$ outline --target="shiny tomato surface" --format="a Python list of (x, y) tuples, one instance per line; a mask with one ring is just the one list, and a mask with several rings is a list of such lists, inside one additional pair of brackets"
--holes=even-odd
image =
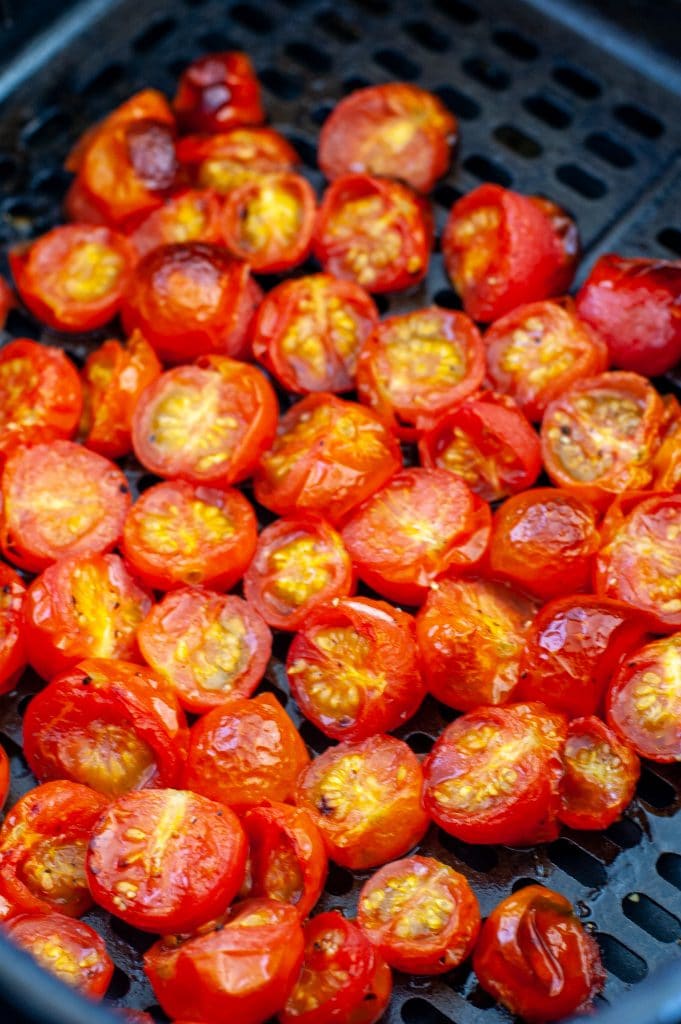
[(187, 171), (192, 181), (200, 187), (213, 189), (220, 194), (228, 194), (232, 189), (249, 182), (259, 180), (272, 173), (292, 171), (300, 164), (300, 158), (294, 149), (282, 135), (270, 128), (260, 127), (237, 127), (217, 134), (207, 135), (189, 135), (179, 140), (177, 148), (178, 158)]
[(173, 103), (174, 111), (183, 130), (209, 133), (222, 131), (234, 126), (258, 124), (266, 119), (261, 100), (259, 82), (249, 57), (241, 51), (228, 51), (208, 54), (193, 61), (182, 73)]
[(182, 189), (165, 200), (163, 205), (150, 213), (129, 236), (137, 255), (141, 257), (159, 246), (178, 243), (199, 242), (214, 244), (221, 244), (223, 240), (221, 219), (222, 207), (220, 197), (213, 189)]
[(104, 941), (93, 928), (81, 921), (77, 921), (58, 913), (25, 914), (14, 917), (4, 925), (5, 935), (15, 944), (31, 955), (43, 969), (55, 975), (63, 982), (93, 1000), (100, 999), (104, 996), (114, 972), (114, 964), (108, 955)]
[(561, 801), (558, 816), (564, 824), (576, 829), (604, 829), (617, 820), (633, 798), (640, 772), (639, 758), (630, 745), (624, 742), (600, 719), (594, 716), (573, 719), (569, 726), (563, 752), (563, 773), (560, 784)]
[(27, 663), (28, 657), (24, 611), (26, 588), (22, 580), (9, 566), (0, 562), (0, 694), (9, 692), (14, 686)]

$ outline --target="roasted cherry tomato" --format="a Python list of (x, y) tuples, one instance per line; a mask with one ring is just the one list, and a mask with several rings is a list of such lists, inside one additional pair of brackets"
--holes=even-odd
[(292, 800), (299, 773), (310, 762), (307, 750), (293, 723), (274, 696), (266, 692), (250, 700), (235, 697), (228, 703), (209, 712), (193, 726), (184, 783), (187, 788), (241, 811), (270, 799), (285, 802)]
[(139, 328), (164, 362), (176, 363), (194, 359), (201, 355), (220, 354), (239, 357), (247, 353), (247, 334), (252, 317), (261, 297), (260, 289), (252, 279), (247, 265), (235, 260), (220, 246), (191, 242), (183, 244), (164, 245), (150, 251), (139, 263), (122, 305), (122, 318), (127, 333)]
[(665, 413), (661, 438), (661, 443), (653, 459), (653, 477), (652, 488), (657, 491), (681, 492), (681, 406), (675, 397), (671, 395), (667, 395), (662, 398), (665, 405)]
[(282, 1008), (296, 981), (302, 964), (304, 941), (299, 915), (291, 905), (268, 899), (253, 899), (235, 906), (227, 918), (213, 930), (193, 936), (168, 936), (154, 944), (144, 956), (144, 967), (160, 1006), (172, 1017), (203, 1024), (232, 1020), (241, 1024), (261, 1024)]
[(200, 186), (213, 188), (218, 193), (227, 194), (234, 188), (254, 180), (259, 180), (267, 174), (293, 171), (300, 162), (300, 158), (291, 145), (277, 132), (269, 128), (240, 128), (209, 136), (189, 136), (179, 141), (177, 151), (180, 162), (188, 168), (193, 180)]
[(525, 845), (556, 839), (557, 833), (558, 784), (563, 769), (560, 754), (567, 730), (567, 722), (563, 715), (549, 712), (541, 703), (529, 704), (511, 704), (504, 707), (484, 707), (468, 712), (450, 724), (441, 735), (424, 763), (425, 787), (423, 804), (435, 822), (447, 832), (467, 843)]
[(521, 659), (536, 608), (532, 601), (503, 583), (477, 579), (442, 579), (430, 592), (416, 619), (417, 636), (425, 682), (430, 693), (445, 704), (458, 710), (467, 711), (479, 706), (505, 704), (514, 694), (518, 684)]
[(414, 714), (426, 693), (420, 671), (413, 618), (405, 613), (385, 603), (364, 598), (343, 598), (321, 606), (310, 612), (289, 648), (286, 669), (292, 693), (304, 715), (330, 738), (359, 741), (375, 734), (394, 730)]
[(515, 1015), (529, 1022), (553, 1021), (590, 1008), (592, 998), (603, 986), (605, 975), (595, 939), (587, 933), (565, 897), (543, 886), (529, 885), (503, 900), (493, 911), (483, 925), (472, 962), (481, 986)]
[(634, 373), (612, 372), (578, 381), (569, 387), (547, 407), (541, 427), (542, 451), (545, 468), (556, 486), (564, 487), (588, 501), (602, 505), (619, 492), (644, 488), (652, 480), (652, 460), (659, 443), (665, 409), (660, 396), (646, 379)]
[(25, 599), (26, 639), (29, 662), (43, 678), (48, 679), (73, 667), (84, 658), (109, 658), (136, 661), (139, 657), (136, 635), (139, 626), (152, 607), (152, 596), (136, 582), (119, 556), (108, 554), (61, 559), (42, 573), (30, 586)]
[(172, 481), (156, 485), (144, 492), (130, 510), (124, 524), (122, 550), (135, 574), (149, 587), (159, 590), (168, 590), (185, 585), (204, 585), (216, 590), (229, 590), (239, 581), (252, 557), (256, 547), (257, 531), (255, 513), (246, 498), (235, 489), (219, 490), (190, 484), (184, 481)]
[(75, 434), (81, 412), (82, 399), (80, 383), (76, 369), (61, 350), (26, 339), (18, 339), (0, 349), (0, 463), (20, 446), (71, 438)]
[(260, 533), (254, 557), (244, 576), (244, 595), (270, 626), (289, 631), (295, 631), (301, 627), (308, 614), (319, 606), (340, 598), (348, 597), (354, 589), (354, 578), (351, 561), (340, 536), (326, 521), (312, 514), (301, 515), (277, 520)]
[(494, 184), (483, 184), (457, 201), (451, 209), (442, 239), (442, 247), (446, 270), (463, 302), (466, 312), (475, 320), (490, 322), (522, 304), (562, 294), (569, 287), (577, 261), (578, 245), (575, 225), (559, 208), (543, 200), (517, 193)]
[(390, 966), (405, 973), (434, 975), (444, 973), (458, 966), (471, 953), (480, 928), (480, 913), (477, 900), (465, 877), (447, 865), (431, 857), (413, 856), (384, 865), (362, 887), (359, 897), (357, 919), (359, 925)]
[(99, 455), (69, 441), (56, 441), (19, 450), (7, 460), (2, 480), (2, 513), (0, 517), (0, 541), (4, 556), (22, 568), (32, 571), (40, 571), (60, 558), (104, 552), (114, 547), (121, 537), (123, 525), (131, 500), (125, 477), (116, 465)]
[(540, 422), (549, 402), (559, 397), (566, 388), (578, 380), (596, 375), (606, 370), (608, 363), (607, 348), (597, 335), (577, 316), (572, 299), (528, 303), (518, 307), (494, 322), (486, 332), (484, 338), (487, 355), (487, 373), (489, 381), (496, 390), (513, 398), (530, 420)]
[(218, 132), (235, 126), (259, 124), (266, 119), (261, 100), (259, 83), (249, 57), (243, 52), (230, 51), (209, 54), (195, 60), (183, 71), (173, 103), (173, 107), (183, 131)]
[(392, 979), (390, 969), (378, 951), (354, 922), (346, 920), (339, 911), (330, 911), (313, 917), (305, 926), (305, 954), (302, 970), (285, 1006), (278, 1016), (279, 1024), (330, 1024), (341, 1021), (350, 1024), (376, 1024), (389, 1003), (392, 990)]
[[(11, 776), (11, 771), (9, 757), (4, 747), (0, 744), (0, 812), (5, 805), (9, 791)], [(2, 909), (0, 906), (0, 920), (2, 920)]]
[(366, 584), (393, 601), (414, 605), (424, 602), (433, 581), (444, 573), (466, 570), (476, 565), (483, 555), (489, 538), (491, 517), (489, 507), (470, 491), (465, 483), (444, 470), (412, 468), (397, 473), (355, 512), (343, 528), (342, 536), (359, 576)]
[(423, 429), (445, 412), (475, 392), (481, 384), (485, 373), (485, 357), (481, 336), (476, 326), (465, 314), (433, 307), (387, 318), (376, 327), (362, 348), (357, 365), (357, 389), (360, 397), (393, 426), (407, 425)]
[(563, 823), (575, 829), (604, 829), (617, 820), (633, 798), (640, 772), (639, 758), (628, 743), (622, 742), (613, 731), (596, 716), (575, 719), (570, 723), (563, 752), (563, 773), (560, 784), (561, 801), (558, 816)]
[(385, 178), (377, 178), (364, 174), (349, 174), (338, 178), (326, 191), (318, 216), (313, 245), (314, 254), (327, 272), (340, 278), (353, 281), (374, 293), (402, 290), (422, 281), (427, 271), (433, 236), (432, 218), (426, 203), (405, 186)]
[(218, 487), (226, 487), (251, 475), (261, 456), (270, 446), (275, 436), (278, 410), (276, 395), (265, 376), (259, 369), (224, 356), (204, 356), (194, 365), (176, 367), (163, 373), (155, 383), (148, 387), (138, 403), (133, 417), (132, 438), (135, 453), (145, 468), (158, 475)]
[(255, 478), (255, 495), (258, 502), (282, 516), (305, 511), (320, 513), (334, 523), (383, 485), (401, 465), (401, 453), (394, 436), (376, 415), (359, 404), (345, 401), (324, 392), (308, 396), (290, 408), (280, 420), (273, 446), (263, 457)]
[(4, 277), (0, 276), (0, 330), (4, 328), (9, 313), (14, 307), (16, 303), (15, 297), (11, 287)]
[(226, 702), (233, 696), (249, 697), (262, 678), (270, 656), (272, 640), (269, 629), (256, 610), (238, 596), (228, 596), (197, 588), (183, 588), (166, 595), (151, 611), (139, 628), (138, 639), (143, 656), (151, 667), (175, 692), (181, 705), (194, 713), (203, 713)]
[(421, 803), (423, 780), (421, 765), (406, 743), (391, 736), (375, 735), (358, 743), (341, 743), (318, 756), (300, 776), (296, 793), (296, 804), (307, 809), (323, 835), (329, 857), (339, 865), (357, 870), (373, 867), (403, 855), (422, 838), (429, 822)]
[(281, 803), (269, 801), (265, 805), (250, 808), (243, 817), (243, 825), (248, 838), (249, 854), (246, 889), (249, 897), (263, 897), (293, 904), (302, 918), (307, 917), (322, 893), (327, 874), (328, 860), (321, 833), (306, 810)]
[(27, 663), (28, 657), (24, 611), (26, 588), (19, 576), (7, 565), (0, 563), (0, 694), (11, 691)]
[(120, 309), (123, 297), (131, 281), (133, 251), (127, 239), (106, 227), (78, 224), (73, 224), (55, 228), (29, 245), (10, 251), (9, 260), (17, 289), (23, 302), (40, 321), (57, 330), (72, 332), (87, 331), (103, 325), (112, 319)]
[(681, 319), (678, 312), (681, 299), (681, 261), (666, 261), (640, 258), (626, 259), (614, 254), (607, 254), (599, 258), (579, 292), (576, 301), (580, 316), (592, 326), (608, 347), (611, 361), (615, 367), (649, 376), (660, 375), (673, 367), (681, 357)]
[(390, 178), (399, 178), (421, 193), (431, 191), (436, 181), (446, 173), (457, 138), (458, 122), (437, 96), (417, 86), (405, 83), (393, 82), (356, 90), (339, 102), (324, 124), (319, 138), (318, 161), (322, 171), (330, 181), (353, 171)]
[(55, 975), (63, 982), (79, 991), (90, 999), (102, 999), (113, 976), (114, 967), (101, 936), (89, 925), (57, 913), (42, 914), (24, 914), (13, 918), (4, 925), (5, 934), (11, 941), (31, 955), (42, 968)]
[(188, 737), (184, 716), (171, 691), (148, 670), (127, 662), (90, 658), (81, 662), (76, 668), (53, 679), (30, 703), (24, 718), (24, 747), (26, 759), (37, 778), (42, 781), (63, 778), (83, 783), (113, 798), (132, 789), (171, 787), (179, 783), (187, 747)]
[(136, 251), (140, 257), (160, 246), (169, 244), (196, 242), (220, 244), (222, 240), (222, 227), (221, 220), (222, 206), (218, 195), (211, 189), (184, 189), (166, 200), (163, 206), (153, 211), (143, 220), (130, 237)]
[(487, 562), (492, 574), (516, 584), (544, 601), (559, 595), (588, 589), (594, 560), (600, 541), (594, 508), (570, 492), (552, 488), (536, 488), (511, 497), (495, 512)]
[(32, 789), (18, 801), (7, 815), (0, 830), (0, 894), (22, 913), (49, 913), (54, 910), (73, 917), (80, 916), (93, 904), (85, 873), (85, 860), (87, 843), (94, 824), (108, 802), (105, 797), (86, 786), (68, 781), (52, 781)]
[(239, 186), (230, 191), (225, 200), (222, 217), (222, 231), (225, 244), (233, 256), (248, 262), (254, 272), (266, 274), (284, 272), (304, 261), (309, 256), (316, 213), (316, 200), (314, 191), (306, 179), (299, 175), (288, 172), (267, 175)]

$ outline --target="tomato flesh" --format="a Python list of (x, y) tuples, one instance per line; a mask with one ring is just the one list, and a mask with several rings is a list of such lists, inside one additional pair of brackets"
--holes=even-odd
[(108, 955), (104, 941), (89, 925), (57, 913), (19, 915), (6, 923), (4, 927), (8, 938), (32, 956), (42, 968), (91, 999), (102, 999), (114, 973), (114, 964)]
[(200, 187), (213, 189), (220, 194), (228, 194), (232, 189), (270, 174), (291, 171), (300, 163), (298, 154), (282, 135), (269, 128), (259, 127), (239, 127), (208, 136), (187, 136), (179, 140), (177, 150), (179, 160), (187, 169), (191, 177)]
[(283, 173), (268, 175), (232, 189), (225, 200), (222, 217), (222, 227), (225, 244), (234, 257), (246, 261), (256, 273), (282, 273), (303, 262), (310, 252), (316, 211), (316, 198), (313, 189), (304, 178), (296, 174)]
[(199, 242), (218, 245), (222, 242), (221, 207), (220, 199), (212, 189), (184, 189), (165, 201), (164, 205), (153, 211), (139, 224), (130, 237), (138, 256), (142, 257), (159, 246), (178, 243)]
[(637, 755), (629, 745), (621, 741), (614, 732), (596, 716), (574, 719), (569, 725), (563, 753), (563, 774), (560, 785), (561, 805), (557, 815), (564, 824), (576, 829), (604, 829), (617, 820), (633, 798), (640, 772), (640, 763)]

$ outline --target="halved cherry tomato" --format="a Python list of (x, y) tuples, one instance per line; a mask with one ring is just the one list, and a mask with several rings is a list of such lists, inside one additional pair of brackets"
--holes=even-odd
[(232, 255), (248, 262), (254, 272), (266, 274), (284, 272), (304, 261), (309, 256), (316, 213), (316, 197), (311, 185), (300, 175), (287, 172), (267, 175), (232, 189), (225, 200), (222, 218), (222, 228), (225, 245)]
[(608, 724), (641, 756), (661, 763), (681, 761), (681, 632), (643, 646), (623, 662), (612, 680), (606, 696), (606, 711)]
[(173, 107), (183, 131), (218, 132), (234, 126), (258, 124), (265, 120), (265, 113), (262, 107), (259, 82), (249, 57), (243, 52), (229, 51), (208, 54), (193, 61), (182, 73), (173, 103)]
[(189, 136), (178, 141), (177, 152), (180, 162), (188, 168), (191, 176), (199, 186), (213, 188), (217, 193), (227, 194), (234, 188), (249, 182), (260, 179), (267, 174), (293, 171), (300, 163), (300, 159), (294, 148), (278, 133), (272, 129), (263, 127), (247, 128), (238, 127), (222, 133), (209, 136)]
[(166, 595), (151, 611), (138, 629), (138, 642), (144, 658), (154, 671), (174, 690), (181, 705), (191, 712), (203, 713), (226, 702), (233, 696), (249, 697), (262, 678), (271, 652), (272, 639), (268, 627), (254, 608), (237, 596), (227, 596), (196, 588), (183, 588)]
[(412, 468), (397, 473), (353, 514), (342, 530), (342, 536), (359, 576), (366, 584), (393, 601), (414, 605), (424, 602), (433, 581), (444, 573), (462, 571), (474, 567), (482, 558), (489, 538), (491, 517), (488, 505), (470, 491), (465, 483), (444, 470)]
[(303, 919), (307, 917), (321, 895), (327, 875), (328, 861), (321, 833), (306, 810), (281, 803), (269, 801), (265, 805), (250, 808), (243, 817), (243, 826), (247, 834), (250, 852), (247, 873), (246, 891), (249, 897), (264, 897), (292, 904)]
[(22, 568), (32, 571), (40, 571), (60, 558), (106, 552), (114, 547), (122, 536), (123, 523), (131, 502), (128, 486), (121, 470), (109, 460), (72, 442), (59, 440), (19, 450), (8, 459), (2, 478), (2, 514), (0, 518), (0, 541), (4, 556)]
[(587, 933), (565, 897), (543, 886), (531, 885), (504, 899), (493, 911), (483, 925), (473, 960), (473, 966), (482, 987), (514, 1014), (531, 1023), (557, 1020), (590, 1008), (592, 997), (604, 986), (605, 974), (595, 939)]
[(153, 473), (166, 477), (184, 479), (193, 483), (224, 488), (251, 475), (261, 456), (270, 446), (275, 436), (278, 410), (276, 395), (264, 374), (258, 369), (228, 357), (215, 355), (202, 357), (196, 365), (176, 367), (163, 373), (145, 392), (137, 404), (132, 422), (132, 439), (135, 453), (142, 464)]
[(574, 225), (563, 211), (547, 201), (517, 193), (494, 184), (483, 184), (453, 204), (442, 238), (442, 247), (446, 270), (462, 300), (466, 311), (473, 319), (486, 322), (495, 320), (522, 304), (561, 294), (569, 287), (576, 266), (578, 245)]
[(342, 598), (318, 607), (309, 614), (290, 646), (286, 666), (291, 691), (303, 714), (330, 738), (357, 741), (375, 734), (394, 730), (414, 714), (425, 695), (425, 687), (421, 676), (413, 619), (405, 613), (385, 603), (364, 598)]
[(602, 505), (619, 492), (644, 488), (652, 480), (652, 459), (659, 444), (663, 423), (664, 407), (660, 396), (646, 379), (636, 374), (616, 371), (585, 379), (571, 385), (547, 407), (541, 427), (542, 450), (546, 471), (557, 486), (564, 487), (588, 501)]
[(4, 925), (5, 933), (10, 940), (31, 955), (42, 968), (55, 975), (63, 982), (79, 991), (90, 999), (102, 999), (114, 973), (114, 965), (108, 954), (103, 939), (93, 928), (83, 922), (56, 913), (18, 915)]
[(342, 392), (352, 390), (359, 350), (378, 320), (378, 312), (372, 299), (359, 285), (323, 274), (316, 274), (283, 282), (272, 290), (261, 303), (253, 325), (252, 344), (254, 355), (277, 379), (284, 388), (302, 394), (317, 391)]
[(419, 192), (429, 192), (448, 169), (452, 151), (457, 139), (458, 122), (437, 96), (417, 86), (399, 82), (391, 82), (354, 91), (338, 103), (324, 124), (319, 137), (318, 162), (322, 171), (330, 181), (352, 171), (400, 179)]
[(313, 917), (305, 926), (305, 956), (298, 980), (278, 1018), (280, 1024), (330, 1024), (341, 1021), (350, 1024), (376, 1024), (389, 1003), (392, 990), (391, 971), (378, 951), (354, 922), (346, 920), (339, 911), (330, 911)]
[(447, 832), (467, 843), (501, 843), (522, 846), (555, 839), (557, 835), (558, 786), (562, 770), (560, 754), (567, 730), (566, 717), (548, 711), (543, 704), (511, 704), (504, 707), (484, 707), (468, 712), (450, 724), (441, 735), (424, 763), (424, 805), (433, 820)]
[(15, 306), (16, 302), (13, 291), (9, 283), (0, 274), (0, 329), (3, 329), (10, 311)]
[(611, 729), (596, 716), (573, 719), (569, 726), (563, 753), (563, 774), (560, 784), (561, 805), (557, 814), (563, 823), (574, 829), (604, 829), (617, 820), (633, 798), (640, 772), (639, 758), (628, 743), (623, 743)]
[(359, 895), (357, 919), (359, 925), (390, 966), (406, 973), (434, 975), (444, 973), (458, 966), (471, 953), (480, 928), (480, 914), (478, 902), (465, 877), (442, 862), (430, 857), (413, 856), (384, 865), (363, 886)]
[(164, 1011), (173, 1017), (203, 1024), (232, 1020), (241, 1024), (261, 1024), (282, 1008), (294, 985), (302, 964), (304, 941), (299, 914), (288, 904), (266, 899), (252, 899), (235, 906), (225, 921), (211, 931), (193, 936), (168, 936), (156, 942), (144, 956), (144, 968), (156, 996)]
[[(8, 796), (11, 778), (11, 771), (9, 757), (4, 747), (0, 744), (0, 811), (3, 808)], [(0, 920), (2, 920), (2, 908), (0, 908)]]
[(387, 318), (376, 327), (362, 348), (357, 365), (357, 389), (360, 397), (393, 426), (408, 425), (423, 430), (445, 412), (475, 392), (481, 384), (485, 373), (485, 357), (481, 336), (476, 326), (464, 313), (433, 307)]
[(190, 484), (184, 481), (172, 481), (155, 485), (144, 492), (130, 510), (124, 524), (122, 550), (134, 573), (149, 587), (159, 590), (168, 590), (185, 585), (204, 585), (216, 590), (230, 590), (242, 576), (254, 553), (257, 539), (257, 525), (253, 508), (241, 493), (233, 489), (219, 490)]
[(222, 229), (221, 220), (222, 206), (218, 196), (212, 189), (183, 189), (166, 200), (163, 206), (154, 210), (144, 219), (130, 236), (132, 244), (140, 257), (162, 245), (178, 243), (198, 242), (220, 244), (222, 240)]
[(27, 339), (19, 339), (9, 343), (0, 350), (0, 462), (20, 446), (61, 439), (70, 439), (75, 433), (81, 413), (82, 398), (80, 382), (75, 367), (60, 349), (40, 344)]
[(235, 697), (228, 703), (209, 712), (193, 726), (184, 783), (187, 788), (241, 811), (269, 799), (287, 802), (292, 799), (299, 773), (310, 762), (307, 750), (293, 723), (274, 696), (266, 692), (250, 700)]
[(164, 362), (179, 363), (204, 355), (221, 354), (237, 357), (246, 354), (249, 325), (261, 297), (261, 290), (250, 277), (249, 266), (230, 257), (222, 247), (189, 241), (183, 244), (164, 245), (150, 251), (139, 263), (122, 305), (123, 324), (128, 334), (139, 328)]
[(258, 502), (280, 515), (290, 515), (304, 511), (317, 512), (335, 523), (385, 483), (401, 464), (401, 454), (396, 439), (376, 415), (359, 404), (345, 401), (326, 393), (310, 394), (289, 409), (280, 420), (275, 439), (270, 452), (264, 455), (255, 476), (255, 495)]
[(421, 464), (427, 468), (445, 469), (464, 480), (474, 493), (486, 501), (495, 501), (533, 486), (541, 470), (541, 450), (538, 436), (514, 401), (506, 396), (484, 391), (470, 398), (440, 418), (419, 438), (418, 447)]
[(0, 894), (21, 913), (48, 913), (55, 911), (74, 917), (80, 916), (93, 904), (85, 872), (86, 847), (94, 824), (108, 802), (105, 797), (86, 786), (71, 781), (52, 781), (36, 787), (23, 796), (8, 813), (0, 830)]
[(477, 579), (442, 579), (431, 590), (416, 619), (417, 636), (425, 682), (430, 693), (445, 704), (458, 710), (467, 711), (479, 706), (505, 704), (515, 693), (519, 678), (521, 658), (536, 609), (535, 603), (503, 583)]
[(314, 760), (300, 775), (296, 791), (296, 804), (308, 810), (323, 835), (329, 857), (339, 865), (357, 870), (373, 867), (403, 855), (422, 838), (427, 828), (428, 818), (422, 806), (423, 773), (418, 759), (403, 741), (387, 735), (375, 735), (360, 742), (339, 744), (328, 749)]
[(158, 788), (175, 786), (179, 783), (185, 757), (188, 737), (184, 715), (171, 691), (150, 671), (128, 662), (100, 659), (81, 661), (76, 668), (53, 679), (29, 704), (24, 720), (24, 752), (30, 767), (40, 781), (63, 778), (83, 783), (113, 798), (132, 789), (146, 787)]
[(600, 541), (594, 509), (569, 491), (551, 488), (536, 488), (511, 497), (495, 512), (488, 555), (488, 565), (492, 574), (516, 584), (539, 598), (546, 600), (564, 593), (574, 593), (588, 589), (594, 560)]
[(607, 346), (613, 366), (648, 376), (660, 375), (673, 367), (681, 357), (681, 319), (678, 312), (681, 299), (681, 261), (666, 261), (640, 258), (626, 259), (614, 254), (606, 254), (599, 258), (577, 295), (576, 301), (580, 316), (592, 326)]
[(27, 663), (26, 632), (24, 613), (26, 586), (17, 574), (7, 565), (0, 563), (0, 694), (11, 691)]
[(487, 353), (488, 379), (496, 390), (513, 398), (530, 420), (540, 422), (549, 403), (560, 396), (565, 389), (576, 381), (602, 373), (608, 366), (607, 348), (594, 331), (577, 316), (572, 299), (548, 300), (521, 305), (494, 322), (485, 333), (484, 340)]
[(343, 279), (354, 281), (373, 293), (402, 290), (422, 281), (427, 271), (433, 236), (432, 218), (427, 204), (407, 187), (389, 179), (372, 177), (366, 174), (349, 174), (338, 178), (326, 191), (318, 216), (313, 244), (314, 254), (327, 272)]
[(295, 631), (301, 627), (308, 614), (321, 605), (350, 595), (354, 589), (354, 577), (351, 561), (340, 536), (326, 521), (312, 514), (303, 514), (293, 517), (280, 519), (268, 526), (260, 533), (254, 557), (244, 576), (244, 593), (248, 601), (255, 607), (270, 626), (289, 631)]
[(673, 395), (665, 395), (663, 399), (665, 410), (661, 441), (653, 460), (653, 477), (652, 488), (656, 491), (681, 492), (681, 406)]
[(127, 238), (105, 227), (83, 224), (73, 224), (57, 227), (30, 244), (10, 251), (9, 262), (20, 297), (31, 312), (42, 322), (55, 329), (67, 332), (82, 332), (104, 325), (118, 313), (125, 293), (131, 282), (134, 253)]
[(84, 658), (109, 658), (133, 661), (140, 660), (136, 636), (138, 628), (152, 607), (152, 596), (140, 587), (118, 555), (110, 554), (64, 558), (49, 567), (29, 586), (24, 605), (28, 658), (31, 665), (46, 680), (73, 667)]

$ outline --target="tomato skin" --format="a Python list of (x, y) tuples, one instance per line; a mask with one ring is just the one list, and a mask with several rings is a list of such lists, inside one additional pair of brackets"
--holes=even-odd
[[(290, 646), (286, 666), (291, 691), (302, 713), (326, 735), (334, 739), (356, 741), (396, 729), (413, 715), (425, 696), (425, 688), (420, 670), (414, 623), (412, 617), (386, 603), (365, 598), (341, 598), (311, 611)], [(351, 695), (354, 690), (358, 691), (356, 700)]]
[(0, 276), (0, 329), (4, 328), (8, 316), (10, 312), (14, 307), (16, 303), (15, 297), (11, 287), (4, 277)]
[(90, 999), (97, 1000), (104, 996), (114, 971), (114, 965), (108, 955), (104, 941), (95, 930), (83, 922), (55, 913), (43, 914), (25, 914), (14, 917), (4, 925), (5, 934), (11, 941), (31, 955), (41, 967), (54, 974), (65, 983), (75, 988)]
[(473, 959), (473, 966), (482, 987), (514, 1014), (530, 1022), (553, 1021), (590, 1008), (592, 996), (604, 986), (605, 974), (595, 939), (587, 933), (565, 897), (542, 886), (531, 885), (502, 900), (483, 925)]
[(299, 916), (294, 907), (268, 899), (253, 899), (236, 905), (221, 928), (183, 940), (169, 936), (156, 942), (144, 956), (144, 968), (158, 1000), (165, 1012), (174, 1018), (184, 1018), (200, 1024), (210, 1024), (218, 1020), (233, 1020), (243, 1024), (262, 1024), (281, 1009), (294, 985), (303, 960), (304, 940)]
[(574, 829), (604, 829), (619, 818), (634, 796), (640, 772), (639, 758), (628, 743), (623, 743), (605, 723), (595, 716), (574, 719), (569, 725), (566, 742), (563, 751), (564, 770), (560, 785), (561, 805), (557, 815), (563, 823)]
[(681, 491), (681, 408), (676, 399), (671, 396), (664, 396), (665, 408), (665, 419), (662, 435), (661, 443), (653, 459), (653, 477), (652, 488), (656, 491), (677, 492)]
[(178, 158), (190, 176), (199, 186), (212, 188), (220, 194), (227, 194), (234, 188), (268, 174), (292, 171), (302, 162), (295, 150), (282, 135), (270, 128), (260, 127), (237, 127), (224, 132), (207, 136), (191, 135), (179, 140), (177, 148)]
[(222, 241), (221, 215), (222, 206), (219, 196), (211, 189), (181, 189), (165, 201), (164, 205), (150, 212), (130, 235), (131, 242), (139, 257), (143, 257), (149, 252), (162, 245), (178, 243), (197, 242), (219, 245)]
[(209, 133), (222, 131), (234, 126), (259, 124), (265, 120), (265, 113), (262, 105), (258, 80), (249, 57), (244, 53), (235, 51), (208, 54), (193, 61), (182, 73), (173, 103), (174, 111), (183, 130)]
[(26, 586), (17, 574), (4, 563), (0, 563), (0, 695), (11, 691), (28, 661), (28, 654), (26, 642), (26, 629), (24, 615), (24, 605), (26, 593)]

